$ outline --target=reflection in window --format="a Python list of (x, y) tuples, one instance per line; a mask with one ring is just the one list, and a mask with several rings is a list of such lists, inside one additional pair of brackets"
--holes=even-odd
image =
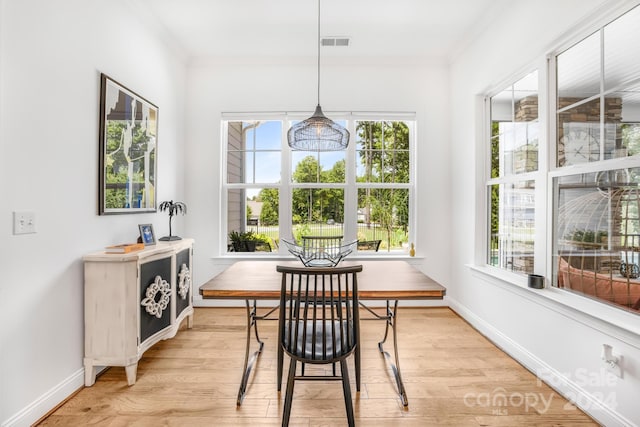
[(558, 287), (638, 313), (640, 309), (640, 168), (610, 170), (554, 178), (554, 188), (558, 207), (554, 213), (554, 282)]
[(556, 55), (557, 89), (556, 116), (557, 120), (557, 166), (560, 167), (630, 156), (638, 153), (638, 148), (625, 138), (625, 128), (630, 124), (640, 122), (638, 103), (640, 96), (640, 67), (637, 60), (640, 50), (640, 30), (637, 23), (640, 19), (640, 7), (636, 7), (624, 15), (560, 54)]
[(558, 100), (562, 99), (567, 100), (567, 103), (572, 104), (596, 95), (600, 92), (600, 53), (601, 49), (600, 44), (600, 33), (596, 32), (556, 57), (557, 80), (557, 88)]
[(490, 187), (490, 207), (491, 211), (489, 265), (512, 271), (532, 274), (534, 265), (535, 194), (535, 181), (530, 180), (511, 184), (495, 184)]
[(486, 185), (489, 205), (488, 206), (489, 221), (488, 228), (487, 263), (492, 266), (511, 271), (525, 274), (534, 272), (535, 179), (539, 166), (538, 161), (540, 134), (538, 107), (538, 72), (534, 71), (514, 83), (490, 98), (490, 173)]
[(636, 7), (608, 25), (604, 29), (603, 44), (604, 42), (604, 72), (605, 90), (615, 89), (620, 85), (637, 79), (640, 74), (640, 62), (636, 59), (640, 57), (640, 27), (637, 22), (640, 22), (640, 7)]
[(538, 111), (538, 75), (537, 70), (491, 98), (491, 178), (503, 177), (507, 175), (534, 171), (538, 170), (538, 154), (539, 134)]
[(640, 154), (640, 123), (623, 123), (620, 127), (623, 145), (627, 151), (627, 155), (631, 156)]

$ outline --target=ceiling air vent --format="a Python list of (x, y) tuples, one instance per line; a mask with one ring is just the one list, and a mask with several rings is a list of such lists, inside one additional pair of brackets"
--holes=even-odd
[(348, 37), (325, 37), (321, 38), (321, 46), (338, 46), (343, 47), (341, 46), (347, 47), (349, 46), (350, 40)]

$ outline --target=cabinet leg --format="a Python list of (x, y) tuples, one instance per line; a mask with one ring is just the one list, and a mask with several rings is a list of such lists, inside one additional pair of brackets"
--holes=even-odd
[(125, 366), (125, 368), (127, 380), (128, 385), (132, 385), (135, 384), (136, 380), (137, 372), (137, 363), (135, 363), (135, 364), (127, 366)]
[(92, 386), (95, 382), (96, 378), (96, 368), (90, 363), (85, 361), (84, 365), (85, 373), (85, 386), (88, 387)]
[(187, 316), (187, 328), (190, 329), (193, 327), (193, 314)]

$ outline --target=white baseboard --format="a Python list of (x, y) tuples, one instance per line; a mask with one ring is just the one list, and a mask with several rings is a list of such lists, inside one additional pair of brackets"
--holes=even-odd
[(449, 306), (482, 334), (539, 378), (538, 373), (544, 373), (542, 380), (590, 416), (603, 425), (610, 427), (637, 427), (637, 425), (598, 400), (569, 378), (557, 371), (495, 328), (490, 324), (478, 317), (471, 311), (454, 299), (448, 298)]
[(1, 427), (29, 427), (78, 390), (84, 386), (84, 368), (81, 368), (70, 376), (47, 392), (23, 409), (6, 420), (2, 422)]

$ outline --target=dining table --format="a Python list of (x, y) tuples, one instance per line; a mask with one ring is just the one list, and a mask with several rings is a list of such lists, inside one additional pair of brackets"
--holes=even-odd
[[(361, 316), (361, 320), (380, 320), (385, 322), (384, 336), (378, 344), (379, 351), (389, 363), (394, 376), (399, 397), (404, 407), (408, 406), (408, 400), (401, 373), (397, 334), (398, 301), (442, 300), (446, 293), (446, 288), (405, 260), (368, 260), (344, 260), (339, 265), (363, 265), (363, 270), (358, 275), (358, 296), (361, 307), (370, 317)], [(272, 302), (279, 302), (281, 289), (281, 274), (276, 271), (277, 265), (301, 265), (300, 261), (239, 260), (199, 287), (199, 292), (203, 299), (228, 300), (244, 300), (246, 309), (246, 342), (243, 371), (236, 404), (240, 406), (246, 394), (251, 371), (264, 347), (258, 331), (258, 323), (265, 320), (277, 320), (276, 313), (279, 307)], [(384, 347), (390, 332), (393, 343), (393, 357)], [(256, 350), (252, 352), (252, 334), (255, 335)], [(264, 307), (257, 307), (259, 302), (270, 302)], [(278, 385), (278, 391), (281, 386), (281, 378), (279, 372)]]

